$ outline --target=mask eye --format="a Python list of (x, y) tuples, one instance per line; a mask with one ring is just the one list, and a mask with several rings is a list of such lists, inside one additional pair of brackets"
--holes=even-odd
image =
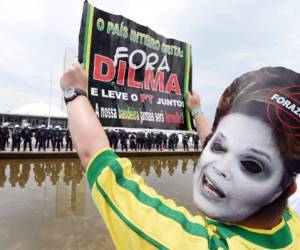
[(241, 161), (242, 166), (249, 172), (255, 174), (261, 173), (263, 170), (262, 168), (257, 162), (248, 160), (246, 161)]
[(222, 153), (227, 152), (227, 149), (223, 147), (223, 145), (219, 142), (213, 142), (211, 146), (211, 150), (216, 153)]

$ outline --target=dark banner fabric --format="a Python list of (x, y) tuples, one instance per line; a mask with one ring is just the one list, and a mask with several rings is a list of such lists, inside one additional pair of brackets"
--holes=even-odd
[(192, 87), (191, 46), (181, 41), (166, 38), (158, 34), (147, 27), (138, 24), (122, 16), (108, 13), (94, 7), (86, 1), (84, 7), (79, 38), (79, 61), (83, 62), (88, 73), (89, 84), (88, 91), (89, 99), (103, 126), (109, 127), (142, 128), (174, 130), (192, 130), (191, 116), (184, 102), (187, 91), (191, 91)]

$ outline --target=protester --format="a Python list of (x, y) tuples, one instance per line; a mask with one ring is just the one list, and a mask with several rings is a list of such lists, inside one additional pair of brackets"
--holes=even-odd
[[(266, 68), (259, 71), (251, 72), (237, 79), (225, 92), (221, 99), (212, 129), (207, 118), (201, 112), (199, 99), (195, 93), (188, 95), (188, 106), (192, 111), (201, 142), (211, 131), (194, 176), (194, 201), (202, 213), (214, 219), (202, 216), (193, 216), (186, 210), (169, 200), (163, 198), (145, 184), (143, 180), (132, 171), (131, 160), (119, 157), (109, 148), (109, 143), (105, 133), (87, 98), (81, 95), (75, 96), (67, 104), (70, 130), (83, 166), (88, 168), (87, 173), (88, 181), (92, 190), (94, 200), (110, 232), (117, 249), (198, 249), (296, 249), (300, 244), (300, 220), (293, 211), (287, 209), (287, 198), (297, 189), (294, 177), (299, 171), (299, 138), (283, 130), (274, 113), (271, 114), (272, 124), (265, 113), (270, 91), (276, 91), (281, 86), (300, 86), (300, 75), (284, 68)], [(87, 77), (80, 65), (76, 64), (61, 77), (61, 85), (63, 90), (73, 87), (83, 90), (87, 89)], [(288, 96), (294, 90), (289, 88), (284, 95)], [(299, 125), (298, 119), (288, 121), (293, 122)]]

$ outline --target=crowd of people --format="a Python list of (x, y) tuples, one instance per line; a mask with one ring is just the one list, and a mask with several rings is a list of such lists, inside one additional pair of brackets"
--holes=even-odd
[(27, 122), (21, 129), (21, 126), (17, 124), (13, 126), (9, 126), (9, 123), (4, 123), (2, 127), (0, 127), (0, 151), (4, 151), (10, 147), (11, 152), (15, 150), (20, 151), (22, 146), (23, 151), (27, 151), (27, 147), (31, 152), (34, 149), (39, 151), (49, 149), (53, 151), (59, 151), (63, 150), (68, 151), (68, 150), (73, 151), (73, 146), (72, 141), (69, 130), (64, 130), (58, 125), (53, 128), (53, 126), (46, 127), (44, 124), (36, 128), (32, 128)]
[[(47, 127), (44, 125), (34, 128), (29, 125), (31, 124), (26, 124), (22, 127), (17, 124), (11, 127), (9, 123), (4, 123), (0, 128), (0, 151), (10, 150), (13, 151), (27, 150), (31, 151), (35, 150), (42, 151), (50, 150), (55, 151), (68, 150), (73, 151), (73, 145), (71, 136), (69, 130), (65, 130), (58, 126), (51, 126)], [(154, 150), (161, 151), (165, 150), (174, 151), (180, 148), (188, 152), (192, 146), (194, 151), (199, 151), (199, 138), (198, 134), (188, 133), (179, 134), (174, 132), (168, 134), (161, 132), (148, 131), (132, 132), (115, 129), (105, 130), (105, 131), (109, 139), (110, 147), (116, 150), (129, 151)]]
[(140, 151), (141, 150), (147, 150), (149, 151), (153, 149), (158, 151), (162, 151), (165, 149), (170, 151), (174, 151), (178, 149), (180, 144), (180, 138), (184, 151), (190, 151), (190, 143), (192, 143), (194, 151), (199, 151), (199, 138), (198, 134), (186, 133), (180, 134), (176, 133), (172, 133), (168, 134), (161, 132), (155, 132), (151, 131), (145, 132), (130, 132), (123, 130), (105, 130), (110, 143), (110, 147), (117, 151), (120, 142), (120, 149), (128, 151), (128, 144), (130, 150)]

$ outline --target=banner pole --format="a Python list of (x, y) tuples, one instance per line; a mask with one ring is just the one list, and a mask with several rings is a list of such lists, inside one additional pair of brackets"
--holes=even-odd
[(49, 95), (49, 101), (48, 112), (49, 110), (48, 117), (48, 125), (47, 125), (49, 128), (50, 124), (51, 116), (51, 112), (52, 96), (52, 87), (53, 71), (53, 65), (51, 68), (50, 76), (50, 80)]

